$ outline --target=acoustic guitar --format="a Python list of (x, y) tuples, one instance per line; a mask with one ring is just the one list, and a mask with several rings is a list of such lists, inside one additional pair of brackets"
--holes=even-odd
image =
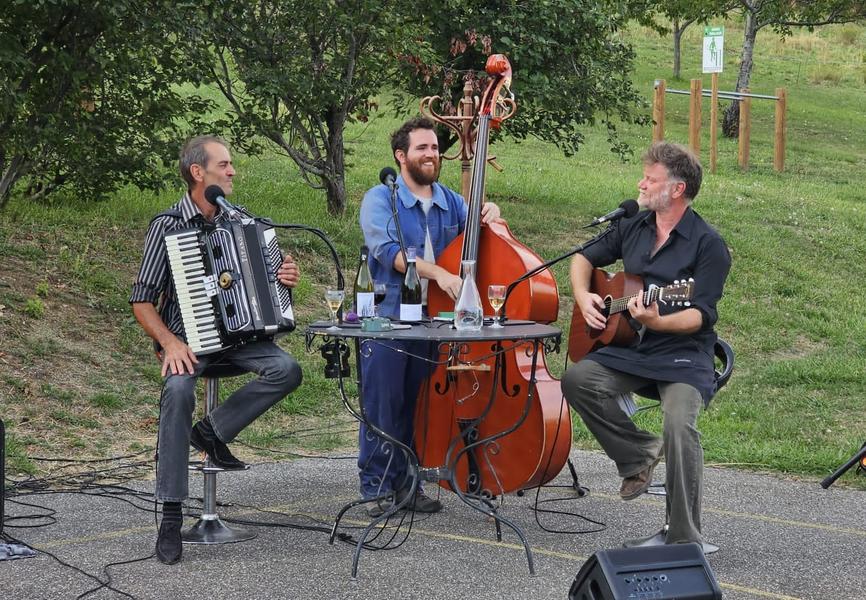
[[(639, 335), (629, 319), (628, 304), (645, 287), (640, 276), (621, 272), (612, 274), (600, 269), (594, 269), (591, 275), (590, 290), (603, 298), (605, 306), (602, 312), (607, 318), (606, 326), (601, 330), (588, 327), (578, 306), (574, 307), (571, 324), (568, 347), (568, 354), (571, 362), (577, 362), (591, 352), (606, 345), (625, 346), (633, 345)], [(665, 287), (651, 285), (644, 293), (644, 303), (647, 307), (654, 302), (683, 306), (689, 306), (693, 291), (694, 279), (676, 281)]]

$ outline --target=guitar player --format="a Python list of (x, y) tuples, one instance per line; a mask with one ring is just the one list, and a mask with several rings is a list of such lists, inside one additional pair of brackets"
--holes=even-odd
[[(702, 181), (702, 169), (698, 158), (682, 145), (660, 142), (653, 144), (643, 157), (643, 176), (638, 184), (640, 213), (613, 223), (611, 233), (573, 258), (570, 274), (577, 305), (588, 327), (599, 330), (607, 325), (602, 297), (590, 288), (592, 270), (622, 260), (624, 272), (639, 276), (645, 285), (664, 286), (676, 280), (695, 278), (694, 289), (689, 306), (658, 302), (644, 306), (642, 291), (628, 302), (628, 312), (645, 330), (635, 345), (624, 347), (610, 345), (595, 350), (568, 368), (561, 381), (564, 395), (614, 463), (623, 479), (620, 494), (625, 501), (636, 498), (648, 490), (654, 469), (662, 456), (666, 463), (666, 491), (671, 511), (666, 543), (702, 542), (700, 514), (702, 491), (703, 452), (696, 423), (701, 405), (708, 403), (713, 391), (716, 308), (732, 261), (723, 238), (691, 208)], [(657, 386), (663, 413), (663, 438), (638, 428), (617, 403), (618, 396), (651, 385)]]

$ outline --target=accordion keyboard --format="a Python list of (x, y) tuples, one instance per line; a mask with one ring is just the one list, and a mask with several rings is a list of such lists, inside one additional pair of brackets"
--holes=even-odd
[(201, 245), (199, 241), (199, 231), (188, 230), (179, 233), (166, 235), (165, 241), (181, 314), (188, 344), (195, 354), (204, 354), (224, 349), (217, 326), (215, 310), (211, 299), (216, 293), (216, 283), (214, 277), (206, 274)]

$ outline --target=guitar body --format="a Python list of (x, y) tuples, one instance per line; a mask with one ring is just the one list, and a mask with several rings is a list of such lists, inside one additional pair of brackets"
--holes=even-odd
[(611, 314), (609, 310), (611, 303), (614, 299), (635, 295), (643, 289), (643, 281), (639, 276), (622, 272), (611, 274), (601, 269), (593, 269), (590, 282), (590, 290), (603, 298), (606, 306), (605, 314), (608, 318), (605, 328), (600, 330), (590, 328), (586, 323), (578, 306), (574, 307), (571, 324), (568, 346), (568, 357), (573, 362), (577, 362), (596, 349), (607, 345), (624, 346), (631, 345), (636, 339), (637, 333), (628, 320), (629, 313), (627, 311)]

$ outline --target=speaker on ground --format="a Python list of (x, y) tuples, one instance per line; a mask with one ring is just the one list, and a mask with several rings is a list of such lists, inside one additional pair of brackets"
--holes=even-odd
[(584, 563), (576, 576), (569, 593), (568, 600), (622, 600), (639, 598), (691, 600), (713, 600), (722, 598), (722, 593), (707, 562), (700, 545), (692, 543), (658, 546), (603, 550), (596, 553)]

